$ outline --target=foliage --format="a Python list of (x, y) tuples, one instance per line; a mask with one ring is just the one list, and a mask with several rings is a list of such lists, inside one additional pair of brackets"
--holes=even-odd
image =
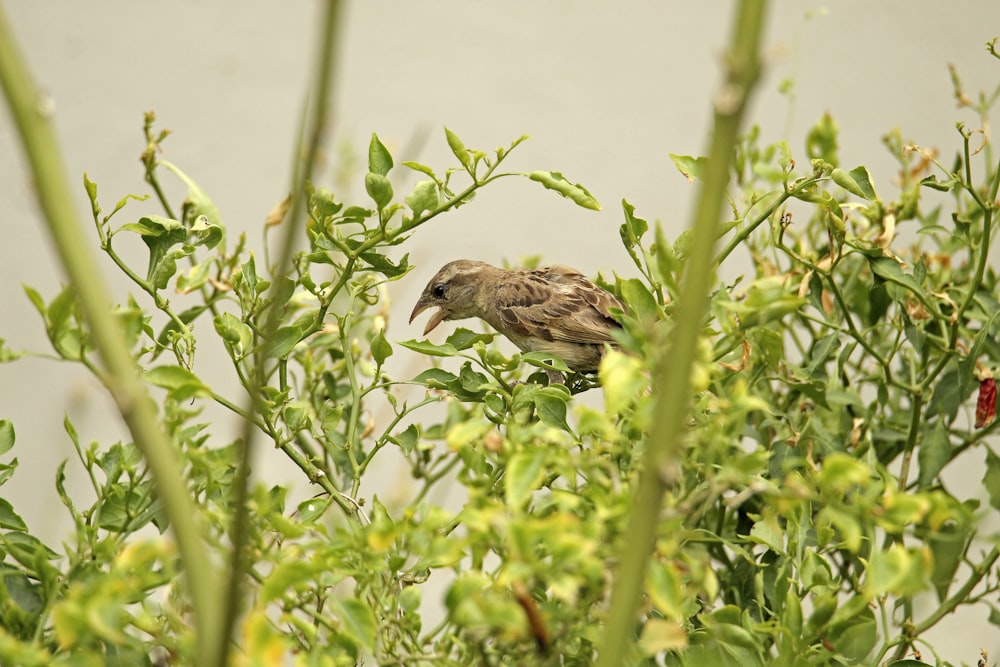
[[(603, 282), (626, 303), (619, 349), (608, 353), (599, 373), (603, 410), (574, 399), (588, 379), (548, 385), (546, 369), (566, 370), (560, 361), (535, 354), (504, 356), (488, 334), (459, 327), (443, 344), (390, 340), (387, 288), (413, 268), (400, 246), (434, 217), (471, 202), (479, 189), (502, 177), (522, 175), (590, 209), (598, 205), (588, 191), (556, 172), (507, 173), (499, 169), (522, 138), (490, 153), (469, 148), (445, 130), (456, 165), (442, 170), (394, 159), (376, 135), (371, 138), (365, 188), (370, 201), (348, 205), (322, 186), (309, 187), (305, 246), (282, 276), (241, 237), (231, 240), (210, 198), (179, 168), (165, 160), (151, 114), (146, 121), (145, 175), (164, 212), (121, 220), (135, 195), (127, 195), (105, 214), (94, 183), (84, 177), (100, 249), (139, 290), (115, 310), (146, 383), (158, 389), (161, 423), (179, 452), (207, 539), (219, 561), (227, 559), (241, 445), (205, 418), (205, 407), (214, 403), (241, 416), (296, 466), (317, 494), (299, 503), (260, 474), (247, 502), (247, 561), (235, 664), (352, 665), (371, 658), (380, 665), (592, 664), (597, 648), (645, 439), (653, 421), (651, 371), (669, 334), (690, 240), (684, 233), (673, 240), (624, 202), (621, 238), (638, 274)], [(828, 116), (815, 124), (799, 161), (787, 143), (762, 145), (756, 127), (743, 138), (733, 162), (730, 221), (716, 262), (721, 267), (742, 247), (752, 260), (755, 273), (714, 289), (697, 359), (689, 431), (662, 510), (633, 652), (622, 664), (838, 665), (900, 660), (915, 646), (936, 655), (921, 636), (961, 605), (984, 605), (996, 624), (1000, 546), (979, 531), (985, 508), (947, 475), (967, 453), (986, 451), (984, 482), (991, 508), (1000, 509), (1000, 459), (989, 447), (998, 360), (996, 274), (988, 262), (1000, 174), (989, 138), (960, 124), (961, 147), (950, 166), (893, 133), (884, 142), (898, 163), (899, 191), (887, 197), (865, 168), (839, 166), (836, 123)], [(132, 443), (82, 444), (68, 419), (65, 428), (97, 499), (86, 507), (65, 492), (66, 460), (56, 469), (56, 485), (76, 530), (60, 549), (39, 542), (7, 500), (0, 500), (0, 663), (21, 665), (194, 664), (197, 658), (182, 567), (142, 457)], [(26, 287), (56, 353), (103, 376), (71, 285), (50, 298)], [(225, 350), (242, 396), (225, 396), (201, 367), (212, 348)], [(390, 378), (386, 364), (400, 347), (427, 356), (427, 369), (413, 378)], [(377, 466), (392, 453), (406, 462), (410, 479), (393, 492)], [(188, 196), (179, 207), (162, 195), (163, 168), (188, 185)], [(128, 238), (141, 239), (149, 257), (141, 269), (118, 253)], [(422, 179), (400, 200), (392, 183), (401, 166)], [(462, 507), (454, 511), (435, 499), (450, 484), (462, 489)], [(706, 160), (673, 156), (681, 172), (698, 179)], [(14, 426), (0, 421), (0, 455), (15, 446)], [(974, 107), (984, 128), (995, 94)], [(13, 458), (0, 466), (0, 485), (17, 470)], [(918, 612), (919, 595), (936, 595), (935, 608)], [(268, 229), (292, 224), (279, 206)], [(431, 585), (444, 587), (443, 605), (426, 595)]]

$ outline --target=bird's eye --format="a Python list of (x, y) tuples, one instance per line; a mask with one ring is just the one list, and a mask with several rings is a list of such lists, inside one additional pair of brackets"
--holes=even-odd
[(433, 286), (432, 293), (435, 298), (444, 298), (446, 291), (446, 285), (441, 283), (440, 283)]

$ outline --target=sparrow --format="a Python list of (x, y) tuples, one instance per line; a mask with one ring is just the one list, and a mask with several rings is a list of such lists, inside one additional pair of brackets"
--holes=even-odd
[(621, 327), (611, 314), (612, 309), (626, 310), (620, 301), (609, 292), (595, 285), (576, 269), (560, 264), (534, 269), (505, 270), (479, 261), (460, 259), (444, 265), (425, 287), (410, 316), (410, 323), (425, 309), (437, 306), (424, 331), (425, 336), (443, 321), (479, 317), (525, 352), (541, 352), (557, 356), (576, 372), (590, 372), (598, 369), (606, 344), (616, 344), (611, 332)]

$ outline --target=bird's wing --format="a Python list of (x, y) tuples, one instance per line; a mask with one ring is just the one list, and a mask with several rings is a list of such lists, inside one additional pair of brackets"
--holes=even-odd
[(614, 341), (609, 331), (620, 326), (610, 315), (610, 308), (623, 308), (614, 296), (593, 284), (577, 271), (561, 265), (530, 271), (513, 272), (497, 285), (496, 302), (500, 319), (512, 333), (549, 340), (597, 344)]

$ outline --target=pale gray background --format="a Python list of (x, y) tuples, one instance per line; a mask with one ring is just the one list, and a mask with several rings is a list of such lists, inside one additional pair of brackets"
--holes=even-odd
[[(593, 272), (631, 271), (617, 239), (621, 198), (627, 198), (645, 218), (662, 220), (671, 237), (685, 227), (695, 191), (671, 166), (667, 153), (704, 153), (712, 93), (719, 80), (719, 62), (734, 2), (692, 2), (402, 2), (348, 2), (342, 39), (333, 136), (321, 176), (345, 198), (358, 195), (368, 138), (374, 130), (400, 159), (416, 159), (440, 169), (452, 163), (440, 127), (448, 124), (469, 146), (491, 150), (526, 132), (533, 138), (509, 162), (511, 169), (557, 169), (589, 188), (605, 207), (599, 214), (585, 211), (527, 181), (509, 180), (487, 190), (475, 202), (419, 231), (409, 248), (416, 271), (392, 288), (391, 341), (417, 337), (423, 324), (407, 326), (405, 315), (427, 278), (446, 260), (467, 256), (497, 263), (535, 253)], [(188, 171), (214, 199), (230, 230), (244, 230), (259, 250), (264, 215), (287, 193), (291, 152), (316, 39), (317, 2), (92, 2), (4, 0), (2, 4), (37, 79), (53, 99), (69, 177), (77, 184), (85, 170), (98, 184), (106, 211), (125, 192), (145, 193), (140, 164), (142, 111), (153, 109), (174, 134), (165, 144), (168, 158)], [(992, 0), (933, 2), (848, 0), (824, 3), (782, 0), (771, 7), (767, 43), (768, 71), (750, 115), (769, 140), (787, 137), (800, 161), (805, 130), (828, 110), (842, 127), (841, 152), (844, 165), (867, 164), (883, 193), (891, 192), (892, 166), (879, 137), (896, 126), (915, 143), (943, 149), (946, 164), (956, 145), (954, 121), (977, 122), (970, 112), (956, 110), (945, 63), (956, 63), (971, 93), (997, 84), (1000, 65), (984, 54), (983, 43), (1000, 32), (1000, 3)], [(20, 470), (3, 490), (37, 533), (57, 545), (69, 526), (53, 489), (54, 464), (73, 453), (61, 426), (64, 413), (71, 415), (84, 441), (112, 442), (125, 435), (96, 384), (81, 369), (45, 359), (31, 359), (0, 367), (0, 417), (15, 421)], [(28, 283), (50, 298), (63, 280), (41, 227), (24, 164), (5, 106), (0, 106), (0, 208), (4, 228), (0, 248), (0, 335), (11, 347), (44, 350), (42, 325), (20, 286)], [(1000, 655), (994, 630), (978, 612), (947, 620), (935, 634), (947, 659), (973, 664), (980, 645)], [(267, 478), (279, 483), (298, 478), (293, 471), (268, 465)], [(777, 93), (778, 83), (794, 76), (794, 101)], [(88, 211), (81, 185), (76, 201), (83, 220)], [(199, 362), (210, 373), (213, 352), (203, 352)], [(972, 468), (969, 485), (977, 485), (982, 469)], [(150, 202), (124, 215), (157, 210)], [(116, 280), (119, 299), (128, 288)]]

